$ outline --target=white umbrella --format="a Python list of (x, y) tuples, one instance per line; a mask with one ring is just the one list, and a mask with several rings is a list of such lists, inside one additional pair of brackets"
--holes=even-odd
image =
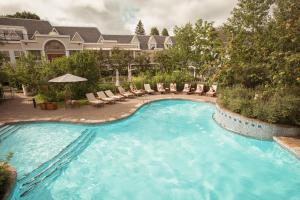
[(120, 86), (119, 77), (119, 72), (117, 68), (116, 70), (116, 83), (115, 84), (117, 87)]
[(54, 78), (48, 81), (48, 82), (57, 83), (70, 83), (79, 82), (88, 81), (86, 80), (88, 79), (84, 78), (70, 74), (67, 73), (67, 74)]

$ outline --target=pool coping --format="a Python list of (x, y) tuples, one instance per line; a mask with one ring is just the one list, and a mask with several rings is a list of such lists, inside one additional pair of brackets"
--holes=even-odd
[(279, 137), (275, 136), (273, 137), (273, 141), (277, 143), (280, 147), (286, 150), (292, 154), (293, 155), (300, 160), (300, 147), (294, 147), (290, 146), (281, 139), (283, 137)]

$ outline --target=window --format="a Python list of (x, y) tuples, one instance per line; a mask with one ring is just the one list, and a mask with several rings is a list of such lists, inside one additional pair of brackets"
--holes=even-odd
[(17, 60), (21, 57), (23, 52), (21, 51), (14, 51), (15, 57), (16, 61)]
[(166, 47), (167, 49), (172, 47), (172, 43), (166, 43)]
[(154, 43), (150, 44), (149, 45), (149, 49), (154, 50), (156, 48), (156, 44)]
[(41, 60), (41, 51), (39, 50), (32, 50), (28, 51), (29, 53), (29, 54), (33, 55), (34, 59), (37, 60)]
[(7, 62), (11, 61), (10, 60), (9, 52), (7, 51), (0, 51), (0, 67), (3, 63)]

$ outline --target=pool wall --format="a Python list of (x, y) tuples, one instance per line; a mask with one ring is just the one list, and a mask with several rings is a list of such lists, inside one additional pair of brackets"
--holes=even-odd
[(221, 126), (224, 128), (242, 135), (259, 139), (268, 140), (272, 140), (274, 136), (300, 136), (300, 129), (299, 127), (283, 125), (277, 125), (264, 122), (258, 120), (245, 117), (236, 113), (234, 113), (224, 108), (217, 104), (216, 105), (216, 111), (213, 116), (214, 120)]

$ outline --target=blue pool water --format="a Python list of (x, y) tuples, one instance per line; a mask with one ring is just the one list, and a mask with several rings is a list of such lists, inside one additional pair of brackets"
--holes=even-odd
[(166, 100), (152, 103), (143, 107), (132, 116), (124, 120), (108, 124), (98, 125), (77, 125), (58, 123), (35, 123), (19, 125), (0, 144), (1, 156), (10, 151), (14, 152), (14, 156), (11, 162), (16, 168), (18, 172), (18, 182), (12, 199), (55, 200), (81, 199), (88, 200), (100, 199), (107, 200), (162, 200), (175, 199), (186, 200), (195, 199), (199, 200), (236, 199), (250, 200), (254, 199), (267, 200), (300, 200), (300, 161), (273, 142), (255, 140), (237, 135), (223, 129), (216, 124), (212, 118), (215, 107), (211, 104), (177, 100)]

